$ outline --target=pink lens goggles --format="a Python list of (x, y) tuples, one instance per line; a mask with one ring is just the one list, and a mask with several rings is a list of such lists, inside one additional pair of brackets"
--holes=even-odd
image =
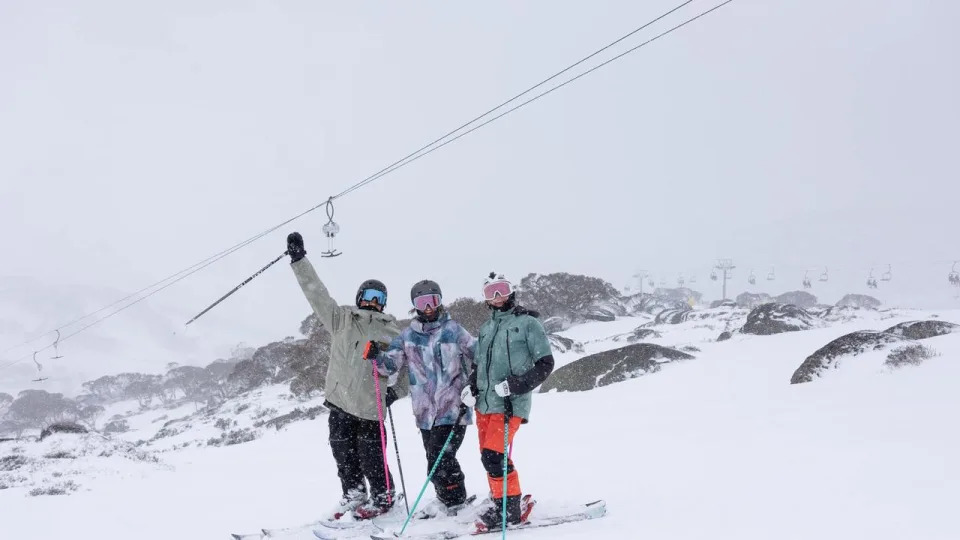
[(507, 298), (513, 292), (511, 283), (507, 281), (495, 281), (484, 286), (483, 289), (484, 300), (491, 301), (495, 299), (497, 295)]
[(413, 299), (413, 303), (417, 311), (426, 311), (428, 308), (436, 310), (441, 304), (442, 300), (441, 295), (433, 294), (419, 296)]

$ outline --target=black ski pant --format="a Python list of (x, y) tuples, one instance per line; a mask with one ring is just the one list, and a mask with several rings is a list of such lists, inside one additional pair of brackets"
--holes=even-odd
[(439, 455), (452, 429), (453, 435), (443, 454), (431, 480), (435, 488), (438, 500), (447, 506), (463, 504), (466, 498), (465, 478), (459, 463), (456, 458), (456, 454), (463, 441), (467, 427), (463, 425), (434, 426), (431, 430), (421, 430), (424, 448), (426, 452), (428, 475)]
[[(365, 480), (369, 483), (369, 494), (377, 506), (385, 506), (387, 501), (387, 492), (379, 425), (377, 421), (365, 420), (350, 414), (327, 402), (329, 410), (329, 439), (344, 494), (353, 489), (358, 489), (366, 493)], [(395, 490), (393, 479), (388, 470), (391, 501)]]

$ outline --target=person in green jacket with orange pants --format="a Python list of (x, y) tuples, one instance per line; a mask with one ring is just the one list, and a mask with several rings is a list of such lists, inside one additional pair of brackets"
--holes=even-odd
[[(518, 473), (509, 457), (515, 435), (521, 424), (529, 422), (532, 402), (532, 391), (546, 380), (554, 368), (551, 346), (536, 312), (525, 309), (517, 304), (517, 295), (512, 284), (502, 275), (491, 273), (484, 283), (483, 296), (492, 313), (491, 318), (479, 330), (470, 385), (462, 390), (461, 399), (467, 406), (476, 407), (478, 432), (482, 464), (487, 472), (493, 507), (481, 513), (477, 522), (478, 531), (502, 528), (504, 486), (506, 489), (506, 515), (508, 524), (520, 524), (526, 517), (521, 507), (522, 493)], [(504, 478), (504, 463), (505, 453), (507, 457), (506, 478)], [(506, 433), (509, 445), (503, 444)]]

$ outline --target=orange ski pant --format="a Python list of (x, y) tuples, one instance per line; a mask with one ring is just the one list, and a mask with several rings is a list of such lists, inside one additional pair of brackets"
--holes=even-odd
[[(488, 482), (493, 498), (503, 498), (503, 492), (504, 414), (499, 413), (485, 414), (477, 412), (477, 421), (478, 435), (482, 462), (488, 475)], [(507, 496), (522, 495), (518, 474), (513, 465), (509, 450), (513, 447), (513, 439), (521, 424), (523, 418), (512, 416), (509, 421), (508, 439), (509, 443), (508, 453)]]

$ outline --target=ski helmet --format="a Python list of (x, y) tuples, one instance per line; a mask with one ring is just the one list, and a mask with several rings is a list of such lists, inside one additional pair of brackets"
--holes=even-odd
[(419, 296), (434, 294), (442, 296), (442, 292), (440, 286), (435, 282), (431, 280), (421, 280), (412, 286), (410, 296), (412, 301)]
[(517, 291), (509, 280), (502, 274), (498, 274), (491, 271), (484, 281), (483, 288), (483, 293), (484, 301), (488, 303), (498, 295), (503, 297), (505, 294), (508, 300), (500, 309), (511, 309), (515, 304), (517, 296)]
[(356, 304), (359, 308), (361, 302), (365, 296), (371, 295), (366, 291), (377, 291), (383, 294), (381, 295), (375, 295), (381, 307), (385, 307), (387, 299), (387, 288), (381, 281), (374, 279), (368, 279), (362, 283), (358, 289), (356, 297)]

